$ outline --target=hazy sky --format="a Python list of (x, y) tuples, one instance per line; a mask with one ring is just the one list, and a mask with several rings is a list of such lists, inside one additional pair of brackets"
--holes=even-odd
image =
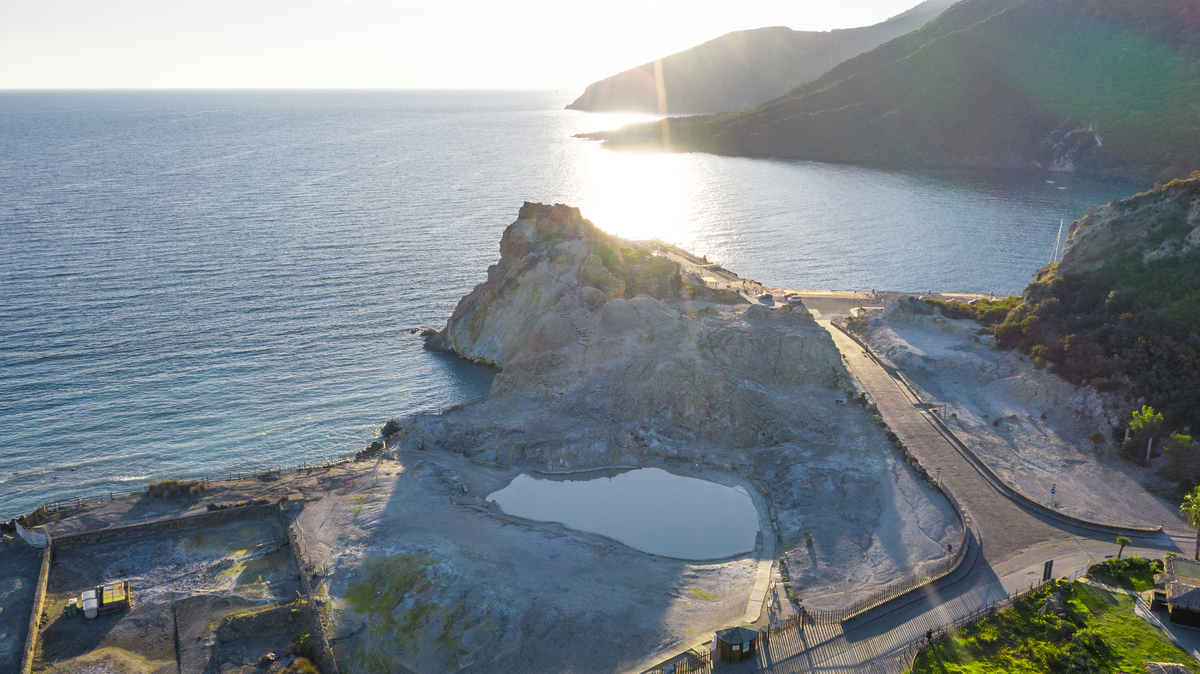
[(873, 24), (903, 11), (920, 0), (599, 0), (585, 3), (564, 0), (207, 0), (1, 0), (0, 11), (0, 88), (575, 88), (664, 55), (685, 49), (733, 30), (778, 25), (809, 31)]

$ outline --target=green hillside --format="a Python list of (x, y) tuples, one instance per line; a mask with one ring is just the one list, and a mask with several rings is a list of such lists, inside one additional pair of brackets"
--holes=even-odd
[(954, 0), (927, 0), (919, 5), (887, 21), (870, 26), (824, 32), (796, 31), (782, 26), (732, 32), (698, 46), (637, 67), (589, 85), (584, 93), (566, 108), (578, 110), (663, 113), (703, 113), (745, 109), (784, 94), (796, 85), (815, 78), (841, 62), (915, 29), (933, 19)]
[(890, 166), (1002, 167), (1064, 170), (1099, 177), (1151, 180), (1182, 176), (1200, 166), (1200, 3), (1186, 0), (964, 0), (919, 29), (847, 61), (818, 78), (751, 110), (637, 125), (587, 136), (608, 141), (610, 147), (652, 146), (677, 151), (702, 151), (739, 156), (764, 156)]
[(1027, 287), (1024, 303), (1012, 310), (1001, 324), (993, 328), (999, 346), (1027, 351), (1067, 380), (1105, 390), (1123, 390), (1164, 413), (1168, 427), (1200, 432), (1200, 180), (1199, 172), (1191, 179), (1174, 181), (1149, 192), (1094, 209), (1074, 225), (1063, 262), (1042, 272), (1041, 279)]

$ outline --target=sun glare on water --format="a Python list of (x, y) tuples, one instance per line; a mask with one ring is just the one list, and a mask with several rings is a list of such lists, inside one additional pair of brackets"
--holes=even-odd
[[(696, 235), (693, 216), (696, 206), (708, 202), (703, 196), (707, 188), (690, 155), (647, 152), (643, 153), (615, 152), (601, 149), (600, 144), (589, 142), (578, 172), (579, 191), (583, 196), (579, 205), (584, 216), (609, 233), (629, 239), (659, 238), (669, 242), (691, 245)], [(655, 119), (649, 116), (607, 115), (612, 119), (610, 129), (626, 123)]]

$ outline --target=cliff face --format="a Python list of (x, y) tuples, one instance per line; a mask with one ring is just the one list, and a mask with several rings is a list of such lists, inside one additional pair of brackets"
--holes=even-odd
[[(645, 446), (631, 440), (635, 437), (696, 442), (695, 452), (721, 446), (754, 447), (768, 439), (773, 445), (812, 432), (833, 432), (820, 415), (785, 411), (792, 404), (808, 409), (813, 395), (830, 402), (847, 383), (840, 356), (828, 335), (802, 307), (773, 309), (748, 303), (735, 294), (723, 297), (671, 263), (601, 232), (573, 208), (527, 203), (502, 237), (500, 261), (488, 270), (488, 280), (464, 297), (443, 330), (429, 340), (430, 348), (450, 350), (464, 357), (502, 367), (492, 390), (526, 398), (502, 420), (491, 419), (486, 441), (472, 431), (452, 441), (471, 455), (508, 463), (582, 466), (641, 461)], [(577, 430), (591, 426), (599, 438), (623, 438), (593, 452), (593, 444), (575, 445), (558, 441), (566, 428)], [(439, 445), (460, 433), (449, 427), (472, 421), (438, 422), (426, 429)], [(520, 427), (516, 443), (504, 430), (515, 424)]]
[(589, 337), (590, 333), (579, 323), (613, 299), (631, 299), (643, 293), (661, 300), (671, 288), (682, 287), (678, 265), (651, 255), (599, 230), (576, 209), (562, 205), (550, 206), (525, 202), (516, 221), (505, 230), (500, 243), (501, 261), (488, 268), (488, 279), (461, 300), (445, 328), (427, 342), (431, 349), (453, 351), (464, 358), (504, 368), (523, 354), (554, 352)]
[(577, 110), (661, 113), (708, 113), (745, 109), (781, 95), (797, 85), (815, 78), (841, 62), (918, 28), (952, 4), (953, 0), (928, 0), (903, 14), (875, 25), (827, 32), (796, 31), (782, 26), (733, 32), (692, 48), (637, 67), (589, 85), (584, 93), (566, 108)]
[(1085, 274), (1097, 270), (1116, 255), (1134, 254), (1146, 265), (1161, 261), (1176, 261), (1186, 258), (1200, 247), (1200, 177), (1178, 182), (1129, 198), (1090, 208), (1086, 215), (1071, 225), (1064, 248), (1065, 252), (1056, 273), (1061, 276)]
[(1094, 177), (1151, 181), (1183, 176), (1200, 165), (1200, 29), (1200, 6), (1190, 0), (1147, 0), (1133, 4), (1117, 0), (963, 0), (921, 28), (849, 60), (783, 96), (743, 112), (626, 126), (619, 131), (590, 134), (614, 147), (652, 146), (677, 151), (702, 151), (741, 156), (767, 156), (873, 165), (1020, 168), (1071, 172)]

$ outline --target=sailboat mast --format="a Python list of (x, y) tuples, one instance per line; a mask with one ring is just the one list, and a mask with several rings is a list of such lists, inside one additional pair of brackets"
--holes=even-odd
[(1059, 228), (1053, 255), (1051, 263), (1055, 263), (1061, 260), (1060, 249), (1061, 235), (1065, 219), (1060, 219), (1060, 226)]

